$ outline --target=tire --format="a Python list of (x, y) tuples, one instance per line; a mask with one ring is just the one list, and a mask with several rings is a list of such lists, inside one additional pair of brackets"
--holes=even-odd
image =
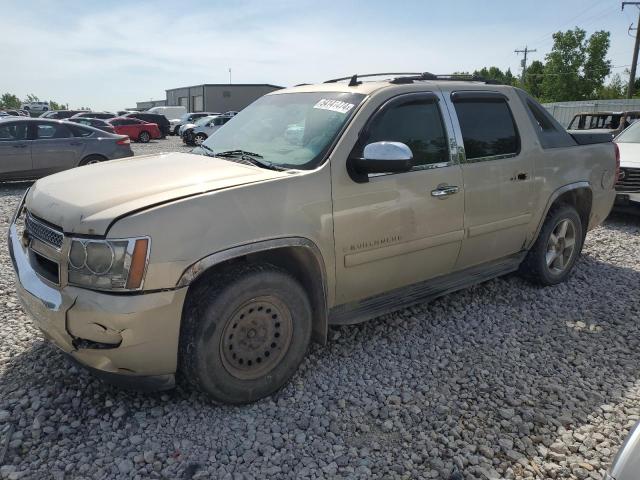
[(178, 136), (179, 134), (179, 126), (175, 126), (173, 130), (173, 135)]
[(194, 138), (193, 134), (190, 132), (184, 132), (183, 135), (183, 142), (187, 145), (193, 146), (195, 145)]
[(102, 162), (106, 160), (106, 158), (99, 155), (90, 155), (81, 160), (80, 164), (79, 162), (79, 166), (83, 166)]
[(537, 238), (520, 267), (520, 274), (537, 284), (544, 286), (554, 285), (565, 281), (570, 275), (581, 252), (585, 235), (581, 219), (575, 208), (569, 205), (557, 205), (550, 210)]
[(146, 131), (143, 131), (139, 134), (138, 141), (142, 143), (147, 143), (149, 142), (151, 138), (150, 134)]
[(310, 341), (312, 327), (310, 303), (301, 285), (287, 273), (271, 265), (254, 265), (248, 264), (210, 277), (211, 281), (200, 283), (190, 292), (184, 308), (181, 328), (179, 352), (179, 375), (190, 384), (219, 402), (237, 404), (253, 402), (275, 392), (288, 382), (305, 356)]
[(193, 143), (197, 146), (201, 145), (207, 138), (207, 136), (206, 135), (202, 133), (197, 133), (193, 139)]

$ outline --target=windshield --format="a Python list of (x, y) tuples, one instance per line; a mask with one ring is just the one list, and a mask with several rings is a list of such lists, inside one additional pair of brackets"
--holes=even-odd
[(340, 130), (350, 118), (365, 95), (353, 93), (325, 92), (289, 93), (263, 96), (234, 117), (205, 141), (203, 149), (196, 149), (194, 153), (207, 154), (234, 151), (256, 152), (266, 163), (286, 168), (312, 169), (319, 165)]
[(207, 117), (202, 117), (198, 119), (194, 122), (194, 125), (198, 126), (202, 126), (209, 122), (212, 119), (216, 117), (214, 116), (205, 116)]
[(616, 137), (615, 141), (619, 143), (640, 143), (640, 122), (636, 120), (631, 125)]

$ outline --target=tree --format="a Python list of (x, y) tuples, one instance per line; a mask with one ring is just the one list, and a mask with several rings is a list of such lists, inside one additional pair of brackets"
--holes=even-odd
[(36, 95), (32, 94), (28, 94), (26, 98), (26, 102), (36, 102), (40, 101), (38, 97)]
[(52, 100), (48, 102), (51, 110), (67, 110), (68, 108), (68, 104), (64, 104), (60, 103), (60, 104)]
[(542, 83), (544, 76), (544, 65), (540, 60), (535, 60), (530, 64), (525, 73), (524, 83), (523, 88), (535, 98), (541, 98), (542, 94)]
[(609, 75), (611, 68), (611, 62), (606, 57), (610, 43), (610, 32), (600, 31), (596, 32), (587, 39), (585, 31), (579, 28), (553, 34), (554, 44), (551, 51), (546, 57), (542, 87), (542, 96), (545, 101), (562, 101), (581, 100), (595, 98), (599, 90), (603, 87), (605, 78)]
[(19, 109), (21, 105), (20, 99), (16, 95), (8, 93), (4, 93), (0, 98), (0, 108), (7, 109)]
[(474, 71), (473, 75), (481, 77), (488, 80), (495, 80), (501, 83), (509, 85), (517, 85), (517, 79), (508, 68), (505, 73), (499, 68), (494, 66), (488, 67), (490, 68), (484, 67), (479, 70)]
[(602, 99), (614, 99), (625, 98), (626, 90), (626, 82), (624, 82), (619, 74), (613, 75), (609, 84), (599, 89), (597, 94), (597, 98)]

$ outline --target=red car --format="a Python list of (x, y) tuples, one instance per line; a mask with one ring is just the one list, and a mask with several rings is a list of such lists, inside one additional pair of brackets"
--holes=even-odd
[(115, 117), (116, 118), (105, 120), (114, 127), (116, 133), (122, 135), (127, 135), (132, 140), (146, 143), (150, 141), (150, 139), (158, 139), (162, 137), (161, 132), (157, 124), (153, 123), (149, 123), (135, 118)]

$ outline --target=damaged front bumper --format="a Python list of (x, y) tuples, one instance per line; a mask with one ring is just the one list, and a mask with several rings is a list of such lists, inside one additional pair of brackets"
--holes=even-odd
[(77, 361), (107, 381), (136, 389), (155, 390), (171, 388), (174, 384), (177, 362), (179, 331), (182, 308), (186, 294), (186, 288), (148, 293), (126, 294), (113, 294), (89, 290), (68, 285), (62, 287), (54, 285), (42, 278), (32, 266), (29, 257), (29, 246), (24, 243), (14, 221), (10, 226), (9, 237), (9, 249), (16, 275), (16, 288), (18, 297), (27, 312), (31, 316), (46, 338)]

